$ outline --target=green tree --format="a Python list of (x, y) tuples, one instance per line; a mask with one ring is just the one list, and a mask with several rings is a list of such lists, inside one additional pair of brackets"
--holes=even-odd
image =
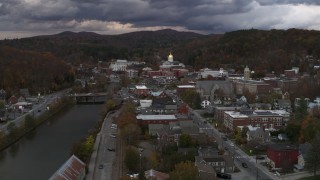
[(184, 91), (181, 95), (181, 99), (188, 104), (191, 108), (196, 109), (200, 109), (201, 107), (201, 101), (200, 94), (198, 93), (194, 90), (188, 90)]
[(4, 109), (5, 107), (5, 102), (2, 100), (0, 100), (0, 109)]
[(308, 115), (307, 106), (307, 102), (304, 97), (301, 97), (298, 106), (297, 105), (295, 113), (294, 115), (296, 116), (294, 116), (296, 121), (300, 122)]
[(32, 116), (28, 114), (25, 118), (24, 125), (25, 129), (29, 129), (32, 128), (36, 125), (36, 121), (35, 120)]
[(191, 146), (193, 145), (191, 136), (188, 134), (182, 134), (181, 136), (180, 134), (179, 141), (179, 146), (183, 148), (193, 147)]
[(87, 162), (89, 159), (93, 151), (94, 139), (92, 135), (90, 135), (84, 140), (82, 140), (82, 142), (75, 143), (72, 148), (71, 153), (74, 154), (82, 160), (82, 161)]
[(6, 138), (4, 132), (0, 131), (0, 148), (2, 148), (6, 143)]
[(158, 153), (154, 151), (149, 155), (148, 159), (149, 163), (151, 167), (151, 168), (156, 169), (157, 169), (157, 168), (159, 164), (159, 160), (160, 158)]
[(188, 161), (186, 162), (182, 162), (176, 165), (174, 171), (170, 172), (169, 180), (197, 180), (199, 179), (198, 170), (196, 166), (195, 166), (193, 162)]
[(109, 99), (106, 104), (106, 108), (109, 110), (111, 110), (115, 108), (116, 106), (115, 102), (111, 99)]
[(9, 132), (8, 136), (10, 140), (15, 140), (19, 135), (19, 130), (15, 123), (14, 122), (10, 122), (7, 127), (8, 132)]
[(316, 173), (320, 168), (320, 136), (318, 133), (317, 135), (314, 139), (311, 144), (312, 145), (306, 156), (305, 163), (305, 167), (308, 171), (313, 173), (314, 175), (314, 177), (316, 177)]
[(291, 142), (297, 142), (300, 136), (300, 124), (296, 123), (288, 123), (288, 124), (285, 131), (287, 135)]
[(138, 171), (140, 166), (139, 167), (140, 156), (139, 152), (135, 149), (130, 147), (126, 149), (126, 152), (124, 161), (126, 166), (129, 171)]
[(139, 126), (137, 124), (131, 123), (126, 125), (121, 129), (121, 137), (125, 140), (126, 140), (128, 144), (132, 144), (138, 139), (140, 134), (141, 134), (141, 130)]

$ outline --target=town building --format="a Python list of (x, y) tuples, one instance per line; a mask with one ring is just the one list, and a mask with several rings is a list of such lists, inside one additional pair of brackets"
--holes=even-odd
[(255, 127), (260, 127), (265, 129), (269, 129), (270, 131), (284, 128), (287, 124), (290, 118), (290, 113), (284, 110), (254, 110), (256, 111), (248, 110), (241, 110), (239, 111), (225, 111), (224, 118), (224, 124), (229, 130), (233, 130), (237, 127), (246, 127), (250, 125), (250, 126)]
[(298, 147), (296, 145), (288, 144), (272, 144), (268, 146), (267, 151), (267, 160), (270, 164), (272, 168), (292, 169), (294, 165), (295, 163), (296, 165), (298, 161), (299, 151)]
[(206, 68), (200, 70), (198, 76), (199, 74), (198, 78), (200, 79), (213, 78), (213, 79), (218, 78), (228, 77), (228, 72), (222, 68), (221, 68), (218, 70), (213, 70)]
[(177, 119), (175, 115), (144, 115), (140, 114), (136, 116), (136, 118), (139, 124), (146, 124), (144, 125), (151, 124), (170, 124), (168, 123), (177, 121)]
[(168, 60), (163, 62), (161, 66), (160, 64), (160, 67), (159, 67), (161, 71), (170, 71), (175, 68), (177, 69), (181, 68), (185, 68), (185, 65), (184, 64), (179, 62), (180, 61), (174, 61), (173, 57), (174, 56), (170, 53), (168, 57)]
[(49, 179), (50, 180), (81, 180), (85, 179), (86, 173), (86, 166), (84, 162), (83, 162), (78, 158), (74, 155), (72, 155)]
[(233, 87), (231, 82), (227, 80), (205, 80), (203, 81), (197, 81), (196, 84), (196, 91), (200, 94), (201, 100), (206, 100), (210, 101), (211, 104), (217, 104), (218, 100), (220, 102), (223, 102), (223, 104), (230, 104), (232, 99), (235, 97), (233, 91)]

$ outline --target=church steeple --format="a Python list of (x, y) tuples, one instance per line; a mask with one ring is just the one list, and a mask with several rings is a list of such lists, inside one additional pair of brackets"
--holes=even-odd
[(248, 66), (246, 66), (244, 70), (244, 80), (246, 81), (250, 80), (250, 70)]

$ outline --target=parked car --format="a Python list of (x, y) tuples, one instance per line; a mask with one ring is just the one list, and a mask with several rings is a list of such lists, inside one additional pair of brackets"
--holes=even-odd
[(224, 179), (231, 179), (232, 176), (229, 174), (217, 172), (217, 177)]
[(100, 169), (103, 169), (104, 165), (103, 167), (103, 164), (101, 164), (97, 167)]
[(263, 160), (265, 159), (265, 157), (257, 155), (256, 158), (256, 159)]
[(244, 168), (248, 168), (248, 165), (246, 163), (242, 163), (242, 165)]
[(115, 149), (113, 148), (109, 148), (106, 150), (111, 151), (113, 151), (114, 153)]

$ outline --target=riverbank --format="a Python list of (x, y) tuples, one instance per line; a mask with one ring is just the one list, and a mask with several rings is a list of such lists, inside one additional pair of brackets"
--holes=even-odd
[(7, 129), (9, 132), (8, 134), (4, 134), (2, 131), (0, 134), (0, 152), (8, 148), (17, 142), (22, 138), (34, 130), (43, 123), (47, 121), (62, 110), (71, 106), (74, 105), (74, 101), (71, 98), (67, 97), (63, 97), (48, 106), (49, 108), (39, 116), (36, 118), (30, 115), (27, 115), (24, 120), (24, 123), (18, 127), (19, 126), (16, 126), (15, 122), (10, 122), (8, 125)]

